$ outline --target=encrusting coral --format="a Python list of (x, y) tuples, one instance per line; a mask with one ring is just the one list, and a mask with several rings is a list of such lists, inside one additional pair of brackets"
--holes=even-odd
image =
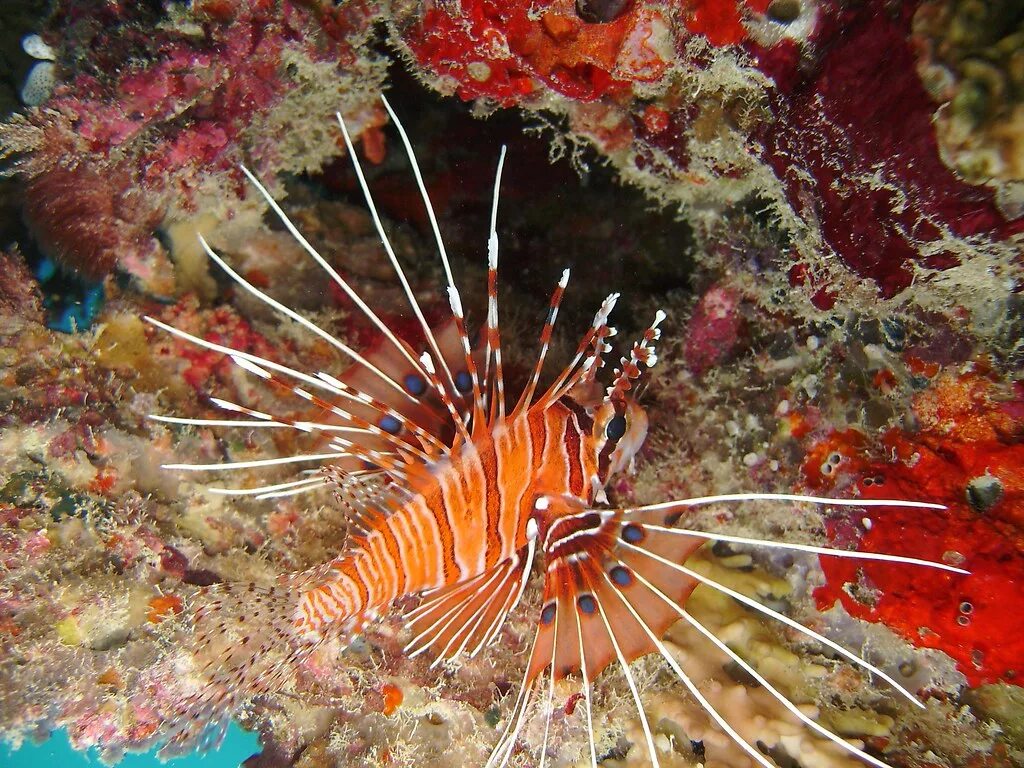
[[(74, 268), (108, 273), (115, 262), (160, 293), (173, 293), (154, 234), (201, 212), (236, 215), (259, 203), (240, 184), (239, 161), (267, 175), (315, 170), (341, 149), (322, 117), (341, 107), (357, 135), (367, 130), (367, 157), (379, 157), (382, 113), (373, 100), (385, 77), (385, 59), (373, 45), (373, 22), (384, 21), (392, 44), (436, 90), (476, 101), (481, 112), (515, 105), (537, 113), (546, 123), (563, 117), (569, 130), (555, 129), (559, 150), (575, 154), (583, 142), (596, 146), (624, 178), (684, 215), (709, 244), (728, 236), (734, 216), (721, 217), (722, 207), (750, 202), (786, 243), (769, 273), (777, 285), (807, 293), (819, 309), (853, 296), (916, 299), (913, 280), (950, 271), (935, 287), (947, 302), (971, 280), (956, 268), (970, 261), (1011, 262), (1024, 227), (1015, 191), (1016, 31), (1011, 2), (977, 18), (971, 4), (906, 2), (894, 13), (880, 0), (865, 3), (705, 0), (682, 9), (667, 3), (473, 2), (448, 5), (277, 2), (168, 4), (164, 9), (115, 10), (88, 0), (64, 0), (53, 15), (47, 38), (66, 77), (48, 102), (8, 121), (0, 140), (40, 202), (25, 212), (45, 248)], [(44, 181), (50, 170), (91, 192), (79, 203), (65, 200), (66, 183)], [(999, 156), (993, 172), (964, 171), (971, 158)], [(91, 245), (118, 245), (118, 259)], [(48, 201), (62, 214), (48, 216), (38, 207)]]
[(149, 292), (166, 295), (190, 288), (189, 284), (175, 288), (165, 247), (155, 238), (159, 231), (201, 213), (233, 215), (247, 206), (237, 165), (244, 161), (271, 177), (314, 169), (339, 151), (335, 137), (321, 119), (340, 107), (352, 115), (356, 134), (383, 121), (379, 107), (370, 106), (383, 81), (386, 61), (365, 44), (375, 13), (356, 2), (337, 9), (300, 4), (212, 2), (170, 3), (160, 10), (137, 4), (116, 7), (87, 0), (64, 0), (52, 12), (49, 39), (67, 76), (46, 103), (10, 118), (0, 130), (0, 145), (25, 185), (24, 216), (41, 249), (70, 268), (93, 277), (104, 277), (116, 268), (132, 274)]
[[(261, 458), (297, 450), (292, 435), (159, 425), (146, 415), (208, 416), (211, 394), (270, 410), (277, 402), (221, 356), (155, 333), (138, 319), (145, 313), (199, 336), (307, 369), (340, 372), (347, 364), (331, 347), (280, 322), (213, 273), (193, 237), (199, 230), (247, 279), (363, 348), (378, 340), (342, 295), (318, 281), (291, 239), (272, 229), (237, 166), (243, 162), (280, 194), (299, 225), (393, 325), (408, 324), (365, 212), (348, 201), (351, 177), (330, 162), (343, 151), (331, 116), (340, 109), (359, 138), (398, 249), (429, 314), (446, 310), (411, 181), (390, 166), (394, 141), (376, 97), (395, 57), (435, 91), (472, 102), (478, 114), (520, 108), (551, 146), (575, 161), (592, 188), (576, 188), (573, 174), (530, 169), (548, 149), (515, 135), (502, 229), (510, 248), (502, 301), (516, 307), (504, 336), (513, 380), (533, 354), (540, 285), (573, 247), (580, 307), (565, 307), (567, 335), (609, 288), (624, 291), (627, 330), (662, 305), (669, 312), (660, 364), (643, 400), (654, 425), (635, 476), (618, 479), (609, 493), (623, 504), (743, 490), (916, 498), (946, 503), (947, 512), (842, 513), (763, 505), (705, 510), (703, 521), (731, 533), (966, 562), (973, 573), (962, 594), (941, 594), (939, 582), (889, 565), (768, 556), (735, 544), (702, 549), (699, 569), (860, 650), (927, 700), (919, 711), (802, 638), (701, 587), (686, 606), (741, 657), (807, 711), (893, 766), (1010, 766), (1024, 763), (1019, 664), (1024, 627), (1013, 605), (1024, 582), (1019, 301), (1021, 212), (1013, 205), (1013, 105), (970, 96), (1015, 91), (1017, 18), (1007, 14), (995, 40), (972, 27), (958, 37), (935, 19), (969, 18), (970, 2), (698, 1), (688, 3), (561, 1), (460, 4), (236, 2), (120, 4), (60, 0), (43, 32), (61, 76), (51, 99), (0, 126), (0, 139), (23, 188), (23, 248), (4, 250), (0, 267), (0, 734), (14, 741), (64, 726), (77, 749), (96, 745), (109, 757), (148, 746), (193, 682), (178, 673), (195, 590), (215, 582), (270, 578), (331, 559), (346, 540), (345, 514), (329, 495), (261, 502), (206, 494), (202, 484), (159, 468), (175, 461)], [(294, 766), (482, 764), (504, 725), (540, 604), (534, 594), (484, 657), (439, 669), (400, 651), (408, 638), (399, 615), (376, 624), (342, 656), (314, 655), (284, 694), (254, 700), (242, 722), (262, 731), (265, 755)], [(503, 130), (500, 113), (467, 129), (434, 102), (413, 141), (431, 148), (424, 166), (461, 278), (481, 287), (491, 157), (475, 137)], [(673, 655), (779, 765), (848, 766), (860, 764), (803, 728), (708, 641), (679, 625), (668, 635)], [(746, 759), (659, 662), (635, 664), (665, 766), (739, 766)], [(105, 282), (95, 327), (67, 335), (46, 330), (41, 291), (21, 251)], [(641, 728), (624, 683), (609, 674), (597, 682), (595, 728), (604, 766), (646, 764)], [(588, 759), (583, 708), (569, 686), (559, 690), (551, 757), (561, 764)], [(659, 219), (587, 167), (601, 161), (670, 212)], [(543, 717), (523, 730), (527, 747), (541, 744)], [(391, 75), (409, 101), (428, 98)], [(565, 198), (546, 198), (544, 187), (569, 185)], [(473, 199), (483, 213), (460, 212)]]
[(1016, 186), (1015, 201), (1018, 213), (1023, 202), (1020, 186), (1024, 179), (1024, 16), (1013, 2), (982, 3), (961, 0), (923, 3), (915, 16), (914, 33), (927, 54), (920, 62), (921, 77), (942, 107), (937, 113), (937, 135), (945, 159), (962, 177), (974, 183), (994, 185), (1003, 190), (1008, 182)]

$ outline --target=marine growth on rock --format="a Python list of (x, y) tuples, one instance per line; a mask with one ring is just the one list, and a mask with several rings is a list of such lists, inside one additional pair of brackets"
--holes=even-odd
[[(289, 577), (331, 562), (359, 541), (358, 509), (382, 491), (336, 486), (341, 473), (292, 475), (313, 465), (258, 463), (299, 454), (328, 454), (333, 436), (264, 427), (265, 415), (322, 424), (323, 404), (295, 399), (253, 371), (269, 362), (346, 381), (352, 360), (324, 336), (309, 332), (258, 297), (268, 295), (358, 354), (374, 359), (389, 343), (384, 329), (428, 354), (441, 380), (424, 328), (448, 328), (451, 277), (438, 259), (432, 222), (437, 221), (481, 370), (487, 359), (489, 233), (500, 234), (501, 369), (511, 412), (537, 361), (538, 339), (565, 266), (573, 276), (548, 335), (540, 393), (551, 387), (608, 293), (618, 292), (616, 339), (655, 341), (588, 348), (603, 386), (573, 392), (577, 424), (613, 404), (602, 430), (580, 432), (625, 444), (585, 508), (635, 510), (670, 500), (727, 494), (794, 494), (862, 501), (862, 506), (810, 507), (764, 499), (687, 511), (688, 531), (710, 531), (677, 562), (694, 574), (685, 610), (724, 650), (685, 620), (655, 627), (667, 653), (633, 653), (581, 688), (579, 672), (543, 676), (530, 707), (516, 707), (538, 627), (551, 615), (542, 567), (524, 567), (522, 601), (474, 657), (436, 664), (411, 643), (425, 628), (415, 595), (278, 666), (293, 646), (274, 645), (264, 659), (280, 675), (224, 694), (232, 706), (202, 712), (261, 732), (263, 756), (278, 765), (484, 765), (500, 741), (495, 763), (803, 767), (865, 765), (863, 758), (810, 729), (763, 682), (875, 762), (893, 767), (1023, 765), (1024, 383), (1022, 383), (1021, 254), (1024, 253), (1021, 10), (1014, 3), (969, 0), (462, 0), (460, 3), (194, 0), (12, 3), (0, 121), (0, 739), (16, 744), (64, 729), (74, 747), (112, 758), (166, 744), (180, 713), (203, 698), (211, 679), (194, 661), (224, 661), (223, 648), (198, 645), (211, 597), (241, 585), (280, 590)], [(608, 427), (617, 414), (607, 387), (617, 380), (647, 416), (646, 440)], [(428, 214), (381, 95), (404, 117), (434, 209)], [(819, 550), (888, 554), (934, 561), (946, 570), (820, 554)], [(746, 751), (672, 668), (673, 660), (753, 748)], [(574, 594), (577, 614), (599, 620), (613, 592)], [(239, 464), (230, 478), (164, 469), (165, 464)], [(377, 438), (403, 439), (402, 410), (376, 415)], [(494, 162), (508, 145), (497, 220), (492, 217)], [(806, 627), (871, 664), (869, 671), (810, 639)], [(539, 533), (569, 502), (557, 497), (535, 515)], [(402, 285), (382, 247), (375, 217), (387, 235), (408, 284)], [(915, 500), (943, 508), (871, 507), (873, 499)], [(611, 591), (635, 587), (629, 573), (606, 569)], [(269, 206), (272, 198), (309, 241), (297, 241)], [(366, 212), (355, 158), (378, 208)], [(764, 549), (753, 540), (787, 541), (804, 549)], [(788, 618), (785, 625), (749, 607), (753, 601)], [(209, 489), (265, 487), (261, 493), (217, 493)], [(226, 431), (219, 422), (237, 419), (254, 425)]]

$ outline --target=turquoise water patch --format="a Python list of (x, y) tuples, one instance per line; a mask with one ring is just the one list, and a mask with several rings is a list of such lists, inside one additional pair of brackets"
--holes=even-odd
[[(196, 753), (161, 762), (156, 756), (156, 749), (146, 753), (129, 753), (117, 764), (117, 768), (156, 768), (161, 765), (170, 768), (233, 768), (260, 751), (257, 733), (245, 731), (232, 722), (222, 745), (218, 750), (206, 753)], [(50, 768), (55, 765), (64, 768), (104, 768), (96, 750), (81, 752), (71, 748), (66, 731), (60, 730), (42, 744), (25, 744), (14, 752), (6, 745), (0, 743), (0, 764), (5, 768)]]

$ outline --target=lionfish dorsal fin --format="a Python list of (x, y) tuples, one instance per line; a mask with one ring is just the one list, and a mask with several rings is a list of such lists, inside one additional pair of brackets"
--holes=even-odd
[(644, 332), (639, 340), (634, 343), (628, 356), (622, 357), (619, 366), (615, 371), (615, 377), (612, 384), (608, 387), (607, 398), (614, 401), (623, 399), (646, 370), (654, 366), (657, 362), (656, 343), (661, 337), (661, 331), (659, 327), (666, 317), (666, 313), (659, 309), (656, 313), (653, 322)]
[(530, 407), (546, 358), (559, 309), (569, 279), (570, 271), (567, 267), (563, 272), (550, 298), (548, 312), (540, 336), (540, 348), (537, 361), (535, 364), (527, 384), (522, 393), (512, 413), (512, 418), (514, 418)]
[(504, 372), (503, 368), (498, 308), (498, 264), (499, 242), (496, 229), (500, 182), (506, 154), (506, 147), (502, 145), (495, 177), (489, 235), (487, 246), (488, 265), (487, 282), (487, 314), (485, 334), (485, 345), (486, 353), (484, 377), (490, 397), (488, 420), (490, 424), (505, 418)]
[[(339, 112), (336, 116), (360, 187), (363, 191), (365, 202), (385, 251), (403, 290), (410, 307), (427, 342), (429, 349), (418, 361), (410, 360), (414, 368), (418, 368), (423, 375), (430, 378), (436, 373), (439, 378), (434, 383), (446, 406), (450, 406), (446, 399), (445, 384), (455, 387), (453, 375), (405, 274), (381, 220), (343, 117)], [(459, 412), (453, 408), (449, 408), (456, 428), (467, 442), (471, 439), (466, 423)], [(421, 183), (421, 190), (433, 223), (433, 214), (428, 195)], [(415, 156), (405, 136), (406, 147), (415, 166)], [(382, 328), (384, 335), (391, 339), (391, 334), (386, 328)], [(384, 102), (390, 111), (390, 107), (384, 98)]]
[(348, 534), (350, 538), (366, 535), (397, 509), (411, 493), (404, 483), (397, 483), (383, 470), (355, 470), (345, 467), (332, 465), (324, 469), (324, 473), (332, 482), (334, 495), (345, 515), (348, 525)]
[[(433, 328), (426, 320), (382, 225), (344, 120), (338, 113), (338, 121), (368, 208), (388, 257), (401, 284), (426, 342), (427, 350), (415, 359), (407, 353), (411, 345), (396, 342), (394, 335), (384, 329), (391, 348), (382, 345), (382, 354), (388, 354), (404, 370), (395, 373), (417, 386), (425, 381), (431, 397), (439, 402), (456, 434), (467, 442), (472, 440), (469, 423), (476, 430), (505, 416), (504, 381), (498, 320), (497, 276), (498, 242), (496, 227), (500, 183), (506, 148), (501, 152), (494, 184), (494, 195), (488, 245), (488, 304), (482, 377), (479, 363), (467, 330), (461, 300), (430, 198), (423, 180), (412, 144), (402, 123), (384, 96), (381, 100), (399, 133), (415, 176), (435, 239), (446, 277), (448, 303), (452, 313), (451, 319), (439, 328)], [(454, 436), (447, 444), (454, 444)]]
[[(337, 377), (338, 381), (358, 393), (365, 402), (353, 404), (351, 410), (392, 434), (404, 436), (415, 444), (423, 441), (416, 428), (440, 441), (444, 446), (451, 446), (458, 431), (452, 413), (467, 413), (472, 407), (473, 392), (471, 375), (467, 368), (476, 362), (476, 354), (472, 350), (467, 362), (457, 321), (450, 319), (433, 330), (433, 334), (446, 369), (452, 372), (452, 382), (447, 382), (438, 376), (436, 367), (414, 367), (389, 344), (381, 342), (363, 355), (373, 368), (356, 362)], [(380, 370), (402, 385), (404, 394), (387, 385), (374, 369)]]
[[(171, 468), (192, 471), (253, 469), (295, 463), (327, 463), (344, 473), (385, 470), (395, 481), (407, 482), (440, 457), (447, 455), (458, 441), (471, 442), (472, 430), (481, 430), (504, 413), (504, 387), (497, 319), (497, 253), (496, 214), (501, 165), (495, 183), (495, 199), (488, 242), (489, 290), (486, 348), (482, 367), (468, 335), (460, 297), (412, 147), (400, 121), (384, 100), (406, 147), (438, 245), (447, 280), (447, 295), (452, 314), (448, 322), (435, 326), (429, 324), (384, 229), (343, 117), (338, 113), (338, 123), (382, 245), (411, 308), (422, 340), (417, 342), (401, 336), (307, 240), (260, 180), (247, 167), (240, 168), (300, 247), (314, 260), (381, 336), (377, 346), (363, 353), (249, 282), (214, 251), (202, 236), (199, 241), (211, 260), (224, 270), (237, 286), (337, 349), (353, 363), (339, 376), (324, 371), (309, 373), (193, 335), (147, 316), (148, 322), (196, 345), (228, 356), (238, 367), (258, 377), (297, 404), (294, 414), (280, 417), (220, 401), (214, 404), (254, 418), (249, 420), (207, 419), (154, 416), (158, 421), (199, 426), (290, 428), (317, 434), (317, 450), (267, 460), (202, 464), (173, 464)], [(300, 479), (248, 488), (217, 488), (213, 492), (268, 498), (306, 492), (323, 486), (326, 480), (306, 475)]]
[(605, 340), (616, 334), (615, 328), (608, 325), (608, 319), (620, 295), (616, 292), (608, 295), (595, 315), (593, 322), (579, 342), (573, 358), (534, 405), (542, 409), (557, 401), (571, 391), (579, 382), (591, 377), (601, 365), (602, 356), (611, 349)]
[[(426, 188), (414, 149), (404, 126), (385, 96), (381, 94), (381, 100), (399, 134), (415, 177), (435, 240), (446, 278), (446, 291), (457, 335), (461, 342), (464, 365), (462, 369), (469, 378), (463, 378), (461, 384), (454, 373), (452, 380), (460, 391), (464, 391), (468, 388), (472, 394), (472, 420), (474, 425), (482, 425), (485, 420), (484, 392), (481, 385), (478, 367), (466, 327), (460, 292), (455, 282), (451, 266), (430, 197)], [(456, 370), (449, 367), (449, 372)]]

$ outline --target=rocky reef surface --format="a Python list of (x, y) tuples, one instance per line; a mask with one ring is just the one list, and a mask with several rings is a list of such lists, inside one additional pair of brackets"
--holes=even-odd
[[(614, 320), (627, 338), (661, 308), (668, 312), (661, 358), (642, 400), (654, 425), (634, 476), (617, 479), (609, 496), (625, 504), (745, 490), (933, 500), (949, 509), (844, 513), (762, 503), (709, 508), (699, 522), (729, 533), (928, 557), (972, 570), (960, 581), (887, 564), (780, 556), (737, 545), (706, 547), (693, 567), (863, 652), (926, 701), (921, 711), (798, 635), (700, 587), (686, 607), (800, 706), (895, 767), (1024, 765), (1024, 611), (1024, 384), (1022, 380), (1021, 258), (1024, 236), (1024, 14), (1012, 0), (692, 0), (686, 3), (586, 0), (437, 3), (203, 0), (143, 3), (55, 0), (44, 17), (32, 3), (14, 3), (5, 37), (0, 235), (0, 734), (12, 742), (65, 727), (77, 748), (98, 747), (109, 757), (149, 746), (192, 683), (181, 671), (181, 642), (196, 588), (220, 581), (266, 579), (328, 560), (345, 542), (346, 516), (328, 493), (265, 501), (208, 494), (206, 478), (161, 470), (167, 462), (263, 458), (303, 447), (291, 434), (158, 425), (148, 414), (215, 417), (214, 396), (273, 412), (284, 405), (219, 355), (187, 345), (141, 322), (146, 314), (199, 336), (306, 370), (343, 371), (338, 352), (236, 289), (207, 259), (194, 236), (200, 232), (248, 280), (355, 345), (372, 346), (376, 334), (282, 229), (238, 167), (243, 162), (270, 187), (309, 239), (399, 331), (412, 323), (358, 191), (333, 113), (345, 114), (397, 250), (430, 317), (444, 317), (439, 265), (418, 193), (378, 95), (387, 90), (417, 148), (472, 320), (482, 318), (490, 186), (499, 145), (510, 145), (501, 207), (503, 332), (511, 378), (527, 375), (550, 291), (563, 265), (574, 268), (550, 368), (558, 366), (606, 292), (624, 292)], [(440, 669), (400, 652), (408, 637), (399, 612), (378, 622), (340, 658), (313, 657), (283, 694), (254, 700), (241, 719), (264, 739), (252, 766), (481, 765), (504, 725), (540, 604), (534, 589), (487, 655)], [(681, 625), (668, 634), (670, 649), (744, 734), (782, 767), (860, 765), (804, 729), (703, 638)], [(741, 766), (747, 760), (654, 657), (634, 665), (665, 765)], [(598, 680), (594, 727), (605, 766), (647, 764), (640, 725), (624, 682), (612, 673)], [(557, 764), (588, 759), (582, 706), (567, 686), (552, 722)], [(289, 477), (264, 470), (230, 478), (250, 486)], [(522, 735), (531, 747), (544, 737), (541, 716)]]

